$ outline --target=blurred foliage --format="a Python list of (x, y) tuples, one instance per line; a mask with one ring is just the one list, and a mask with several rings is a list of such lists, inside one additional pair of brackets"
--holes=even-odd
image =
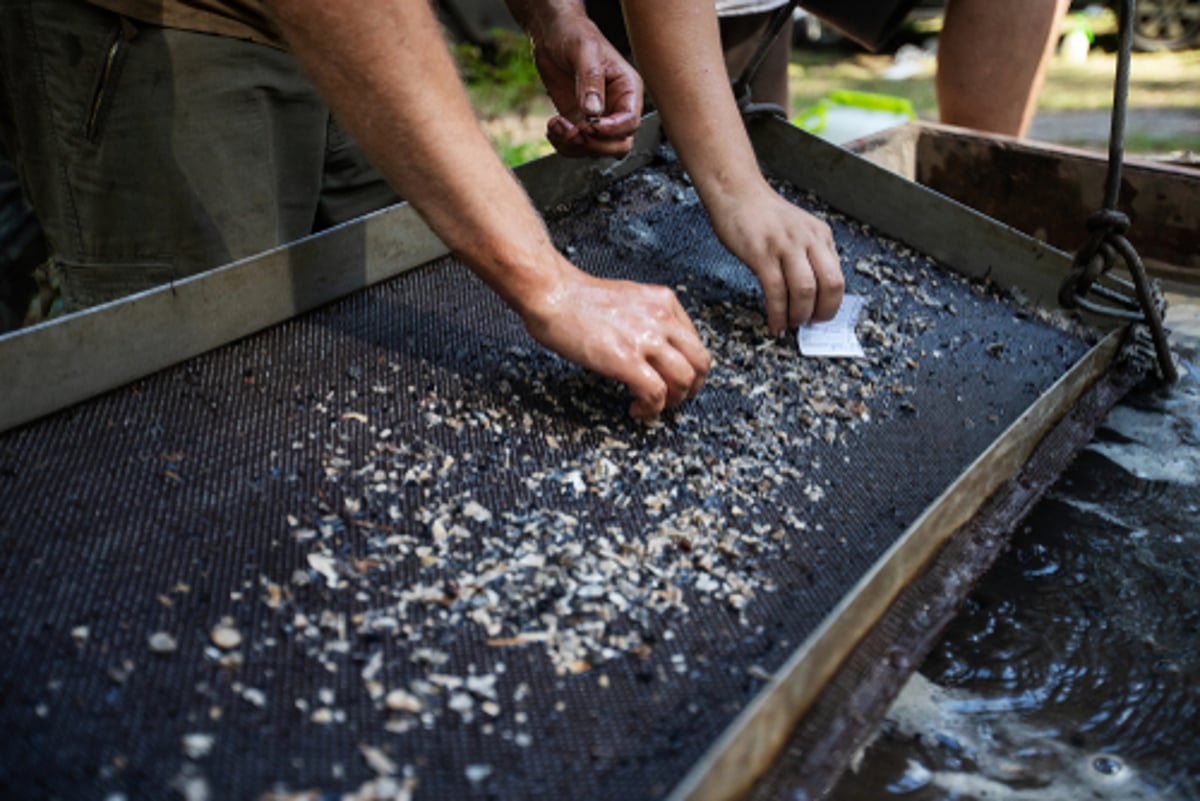
[(497, 29), (486, 47), (465, 43), (452, 44), (452, 51), (471, 104), (493, 147), (506, 165), (515, 166), (554, 151), (544, 137), (545, 121), (553, 112), (533, 60), (532, 48), (527, 37), (520, 33)]
[(510, 113), (522, 113), (536, 100), (542, 96), (544, 91), (533, 60), (532, 48), (527, 37), (519, 33), (497, 29), (493, 33), (492, 41), (486, 49), (472, 43), (460, 43), (453, 46), (453, 52), (460, 74), (478, 114), (484, 117)]
[(492, 143), (503, 162), (510, 167), (516, 166), (553, 152), (553, 148), (545, 137), (535, 140), (523, 139), (517, 139), (510, 135), (502, 134), (490, 138)]

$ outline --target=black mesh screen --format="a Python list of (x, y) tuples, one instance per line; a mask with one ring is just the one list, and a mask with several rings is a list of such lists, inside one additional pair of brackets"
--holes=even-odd
[(756, 281), (715, 239), (694, 193), (673, 163), (664, 160), (617, 183), (600, 196), (549, 215), (555, 243), (590, 272), (675, 286), (715, 357), (709, 383), (697, 399), (649, 426), (626, 419), (624, 390), (550, 355), (528, 339), (518, 320), (459, 263), (445, 259), (0, 437), (0, 625), (7, 651), (0, 665), (0, 794), (13, 798), (153, 797), (207, 791), (212, 798), (326, 797), (354, 791), (361, 797), (469, 798), (658, 798), (666, 794), (776, 669), (929, 503), (1086, 349), (1086, 342), (983, 286), (975, 286), (786, 186), (780, 191), (828, 218), (835, 231), (850, 289), (869, 298), (860, 331), (869, 358), (857, 361), (805, 360), (793, 341), (767, 337)]

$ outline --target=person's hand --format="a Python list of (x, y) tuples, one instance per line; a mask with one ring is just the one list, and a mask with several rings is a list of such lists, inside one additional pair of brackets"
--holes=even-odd
[(597, 278), (572, 268), (566, 280), (549, 296), (522, 311), (526, 328), (537, 341), (572, 362), (625, 384), (635, 397), (628, 410), (634, 418), (650, 418), (695, 396), (704, 381), (712, 360), (697, 332), (672, 290), (666, 287)]
[(582, 15), (562, 15), (533, 34), (535, 64), (550, 97), (559, 113), (547, 122), (547, 137), (559, 153), (566, 156), (623, 156), (631, 150), (633, 135), (638, 126), (643, 96), (642, 79), (588, 18)]
[(709, 210), (714, 229), (722, 243), (755, 273), (764, 292), (768, 327), (772, 335), (781, 336), (787, 326), (794, 327), (811, 322), (832, 319), (840, 305), (844, 290), (844, 280), (832, 232), (826, 223), (788, 202), (765, 184), (750, 201), (734, 196), (720, 199), (712, 204)]

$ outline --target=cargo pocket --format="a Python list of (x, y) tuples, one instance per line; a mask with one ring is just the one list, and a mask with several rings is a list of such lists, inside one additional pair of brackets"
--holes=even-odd
[(85, 121), (84, 132), (85, 138), (93, 144), (98, 143), (102, 135), (104, 121), (111, 106), (122, 66), (129, 46), (137, 34), (137, 29), (128, 19), (121, 17), (103, 54)]

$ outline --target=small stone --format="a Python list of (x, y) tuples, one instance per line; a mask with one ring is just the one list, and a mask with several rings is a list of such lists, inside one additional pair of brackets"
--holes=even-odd
[(235, 669), (241, 667), (244, 661), (243, 654), (239, 651), (223, 653), (217, 661), (222, 668), (229, 669)]
[(394, 761), (390, 758), (380, 749), (373, 746), (362, 744), (359, 748), (364, 760), (373, 771), (381, 776), (394, 776), (398, 771), (398, 767)]
[(463, 515), (478, 523), (485, 523), (492, 520), (492, 514), (488, 509), (477, 502), (472, 500), (466, 503), (463, 510)]
[(239, 646), (242, 641), (242, 637), (238, 629), (224, 622), (212, 628), (210, 634), (211, 640), (215, 645), (224, 650), (230, 650)]
[(164, 630), (153, 634), (149, 637), (148, 644), (151, 651), (157, 654), (165, 655), (174, 653), (178, 647), (176, 639)]
[(467, 779), (473, 784), (478, 785), (487, 779), (493, 773), (493, 768), (487, 764), (473, 764), (466, 767), (464, 773)]
[(182, 740), (183, 752), (189, 759), (196, 760), (201, 759), (209, 755), (216, 737), (206, 733), (190, 733), (183, 736)]
[(206, 778), (196, 772), (196, 767), (190, 763), (185, 763), (179, 774), (171, 781), (171, 787), (186, 801), (208, 801), (211, 797), (211, 790)]
[(450, 697), (447, 703), (448, 708), (461, 714), (466, 715), (474, 708), (474, 700), (468, 693), (453, 693)]
[(401, 689), (396, 689), (388, 693), (385, 699), (385, 705), (390, 711), (405, 712), (416, 714), (422, 712), (422, 703), (416, 696)]

